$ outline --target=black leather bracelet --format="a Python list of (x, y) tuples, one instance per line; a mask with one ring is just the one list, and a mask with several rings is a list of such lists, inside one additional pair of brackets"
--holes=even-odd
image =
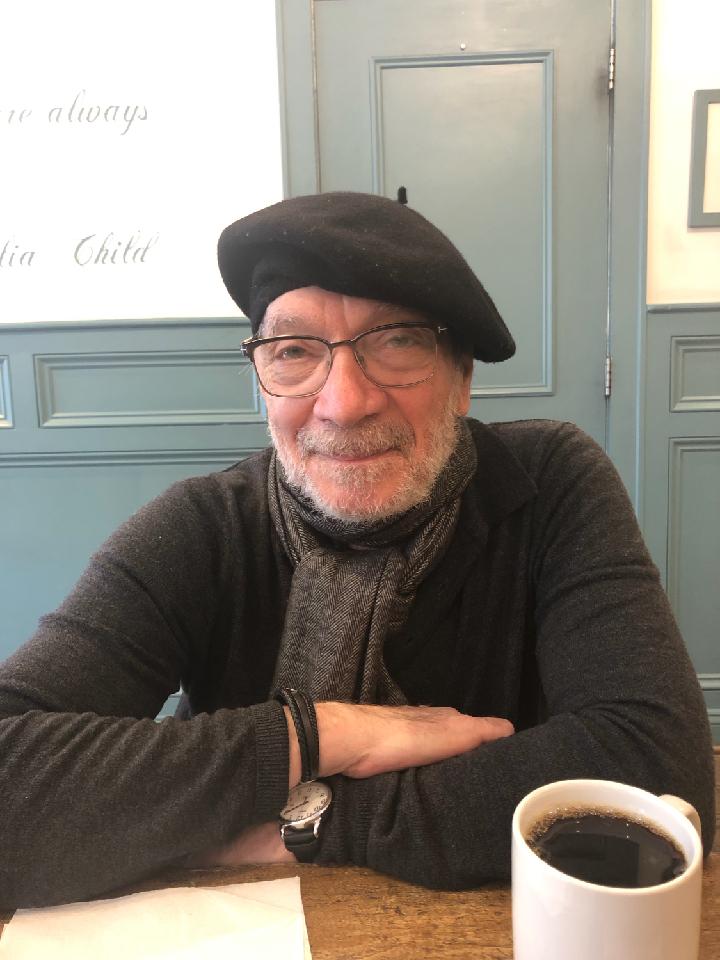
[(280, 688), (274, 693), (274, 698), (288, 706), (297, 734), (301, 760), (301, 782), (307, 782), (317, 779), (319, 772), (319, 740), (316, 714), (314, 703), (301, 692), (293, 688)]

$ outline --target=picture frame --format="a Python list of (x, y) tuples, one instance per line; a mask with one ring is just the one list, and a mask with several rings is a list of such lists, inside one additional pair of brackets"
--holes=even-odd
[[(704, 206), (706, 187), (707, 147), (709, 111), (710, 104), (720, 104), (720, 89), (712, 90), (696, 90), (694, 94), (691, 151), (688, 220), (688, 228), (720, 228), (720, 210), (706, 210)], [(714, 175), (720, 178), (720, 166), (714, 171)]]

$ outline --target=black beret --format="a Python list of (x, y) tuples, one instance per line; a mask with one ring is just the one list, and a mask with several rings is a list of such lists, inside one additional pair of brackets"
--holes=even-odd
[(492, 300), (458, 250), (443, 233), (420, 214), (403, 204), (377, 195), (348, 192), (333, 192), (287, 199), (238, 220), (223, 231), (218, 242), (218, 259), (221, 275), (231, 297), (250, 320), (255, 334), (270, 302), (282, 294), (298, 287), (316, 286), (340, 294), (375, 300), (414, 309), (448, 327), (453, 338), (484, 362), (499, 362), (514, 355), (515, 344)]

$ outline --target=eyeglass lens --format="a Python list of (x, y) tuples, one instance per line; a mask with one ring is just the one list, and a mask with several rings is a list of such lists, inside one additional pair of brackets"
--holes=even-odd
[[(436, 332), (430, 328), (411, 326), (396, 326), (368, 332), (358, 337), (352, 345), (358, 362), (369, 379), (381, 386), (408, 386), (430, 378), (435, 370), (437, 347)], [(297, 396), (310, 395), (321, 390), (328, 377), (332, 361), (332, 349), (326, 342), (315, 338), (299, 336), (282, 338), (258, 344), (253, 353), (253, 360), (261, 383), (269, 393), (282, 396)]]

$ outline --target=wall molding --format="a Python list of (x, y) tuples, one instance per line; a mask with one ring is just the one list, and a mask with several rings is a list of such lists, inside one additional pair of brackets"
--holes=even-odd
[(707, 711), (711, 727), (715, 736), (715, 742), (717, 743), (720, 736), (720, 708), (710, 708)]
[(698, 678), (701, 688), (705, 691), (720, 691), (720, 673), (704, 673), (698, 674)]
[[(108, 372), (147, 369), (149, 377), (180, 367), (187, 367), (205, 377), (204, 368), (220, 368), (229, 366), (251, 372), (251, 365), (239, 350), (199, 350), (38, 354), (34, 356), (36, 392), (39, 423), (42, 428), (193, 425), (250, 424), (263, 422), (260, 400), (256, 385), (253, 380), (250, 392), (252, 407), (223, 407), (207, 409), (189, 404), (186, 408), (150, 409), (92, 409), (93, 392), (97, 400), (97, 384), (91, 383), (80, 391), (83, 374), (100, 369)], [(87, 396), (88, 407), (84, 409), (62, 409), (61, 391), (58, 379), (62, 374), (72, 375), (77, 381), (73, 388)], [(136, 397), (128, 395), (128, 402)]]
[[(720, 452), (720, 437), (682, 437), (669, 439), (668, 457), (668, 479), (669, 485), (667, 527), (667, 595), (674, 610), (679, 610), (679, 568), (680, 558), (679, 554), (681, 537), (680, 530), (680, 521), (683, 494), (682, 487), (682, 478), (683, 458), (688, 455), (706, 452)], [(711, 679), (714, 675), (701, 675)]]
[(472, 385), (470, 393), (472, 398), (480, 398), (520, 396), (550, 396), (554, 394), (554, 388), (552, 384), (552, 373), (550, 369), (549, 359), (551, 352), (547, 350), (548, 345), (543, 332), (543, 359), (542, 364), (546, 377), (543, 382), (523, 384), (519, 383), (510, 383), (499, 386), (492, 386)]
[(237, 329), (244, 338), (243, 328), (250, 328), (250, 320), (243, 315), (233, 317), (179, 317), (124, 319), (106, 319), (62, 321), (43, 321), (19, 323), (0, 323), (0, 332), (37, 333), (57, 332), (61, 333), (71, 330), (87, 331), (96, 329), (101, 330), (111, 329), (121, 331), (127, 328), (142, 328), (153, 329), (158, 327), (169, 328), (175, 327), (180, 328), (193, 327), (204, 328), (224, 328)]
[(203, 450), (128, 450), (95, 452), (91, 451), (51, 452), (0, 453), (0, 470), (4, 468), (29, 468), (121, 466), (173, 465), (217, 464), (228, 466), (257, 452), (260, 448), (219, 448)]
[(697, 302), (675, 303), (648, 304), (646, 309), (648, 314), (687, 313), (695, 313), (704, 312), (713, 313), (720, 312), (720, 302), (715, 301), (711, 302)]
[[(671, 354), (670, 386), (671, 412), (706, 412), (720, 410), (720, 335), (709, 335), (707, 336), (671, 336), (670, 346)], [(715, 363), (718, 371), (718, 392), (710, 394), (691, 393), (692, 387), (688, 368), (693, 355), (709, 355)]]
[(0, 356), (0, 429), (7, 428), (13, 428), (12, 397), (11, 398), (10, 379), (9, 356)]

